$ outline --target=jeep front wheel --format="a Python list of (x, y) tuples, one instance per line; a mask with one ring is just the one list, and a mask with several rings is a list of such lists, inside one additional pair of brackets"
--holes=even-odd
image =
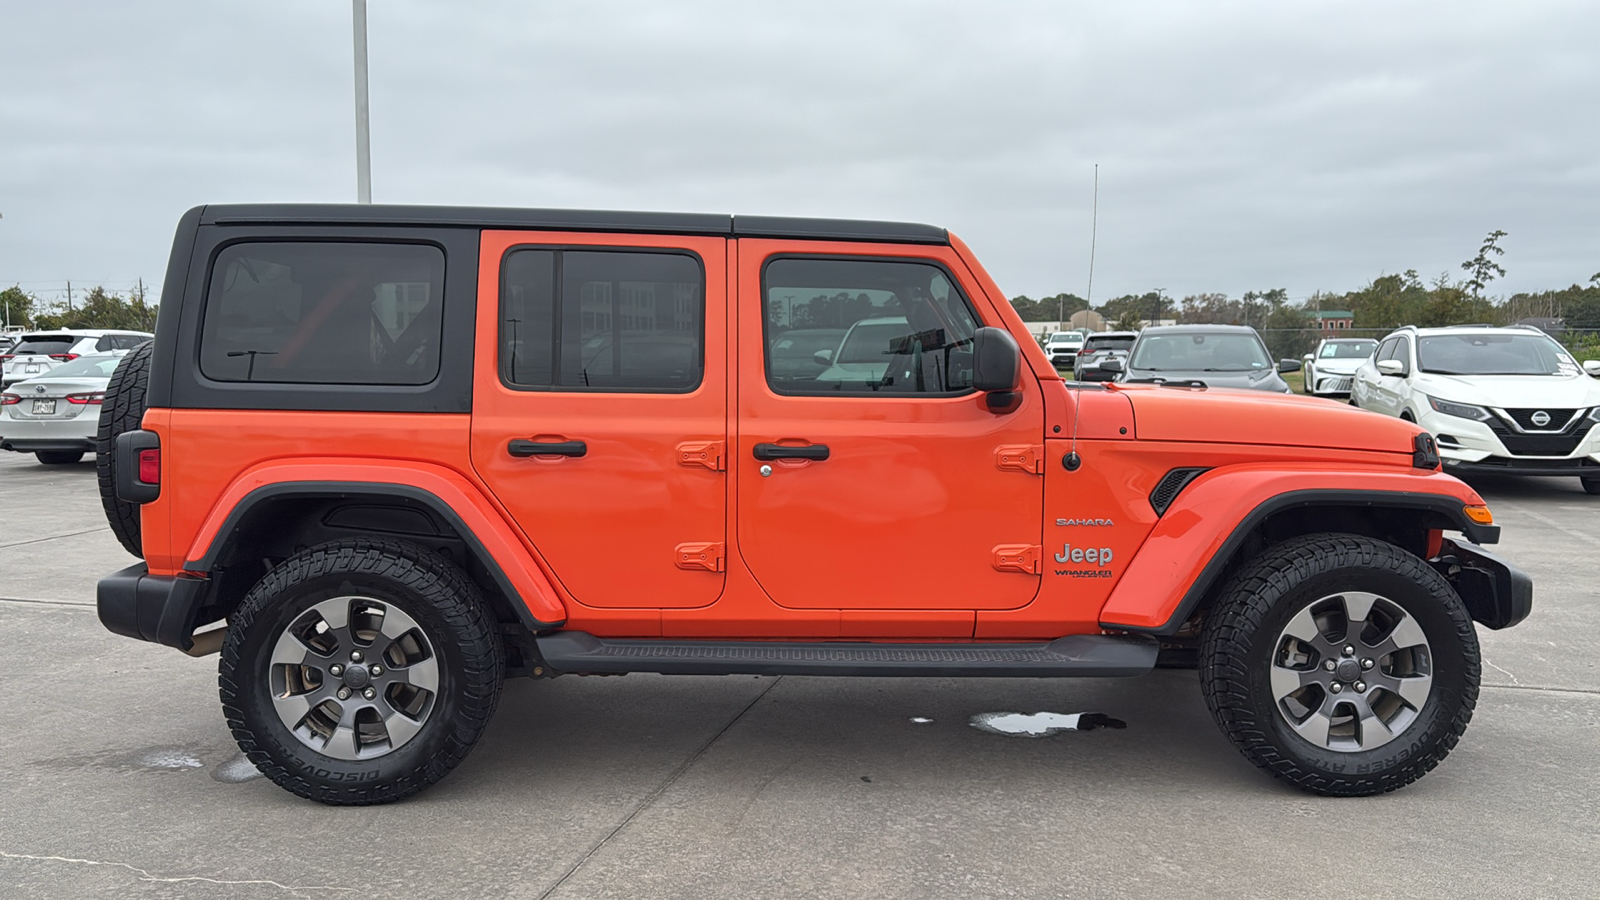
[(454, 565), (423, 547), (395, 541), (349, 540), (312, 547), (278, 565), (252, 589), (231, 618), (219, 668), (219, 689), (227, 721), (240, 747), (265, 776), (297, 795), (333, 805), (385, 803), (403, 798), (439, 780), (466, 756), (484, 729), (500, 693), (504, 664), (500, 640), (475, 585)]
[(1436, 766), (1457, 743), (1475, 707), (1480, 675), (1479, 651), (1472, 620), (1450, 584), (1422, 560), (1392, 544), (1356, 535), (1320, 534), (1293, 539), (1270, 548), (1236, 574), (1206, 618), (1201, 645), (1201, 683), (1209, 708), (1224, 733), (1253, 763), (1285, 781), (1315, 793), (1340, 796), (1380, 794), (1409, 784)]

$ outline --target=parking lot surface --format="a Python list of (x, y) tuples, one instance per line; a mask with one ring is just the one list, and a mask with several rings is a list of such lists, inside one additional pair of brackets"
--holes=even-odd
[[(1505, 633), (1482, 632), (1485, 685), (1465, 739), (1434, 773), (1393, 795), (1335, 800), (1298, 793), (1255, 770), (1227, 744), (1205, 710), (1194, 672), (1165, 670), (1133, 680), (881, 679), (647, 676), (509, 682), (485, 740), (453, 775), (412, 800), (378, 808), (329, 808), (296, 798), (254, 774), (233, 745), (217, 701), (214, 657), (198, 659), (105, 632), (92, 607), (97, 578), (132, 562), (108, 531), (98, 505), (93, 464), (48, 468), (21, 454), (0, 454), (0, 898), (127, 897), (874, 897), (1304, 897), (1595, 896), (1600, 879), (1600, 673), (1593, 644), (1600, 618), (1600, 497), (1585, 496), (1574, 478), (1476, 481), (1506, 531), (1498, 550), (1535, 576), (1535, 613)], [(1003, 712), (1105, 713), (1127, 726), (1022, 738), (971, 728), (973, 715)]]

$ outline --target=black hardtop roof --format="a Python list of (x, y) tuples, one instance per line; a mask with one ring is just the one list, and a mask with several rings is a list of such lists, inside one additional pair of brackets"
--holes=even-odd
[(861, 220), (635, 211), (535, 209), (492, 207), (331, 204), (217, 204), (198, 208), (200, 225), (298, 224), (319, 225), (417, 225), (422, 226), (682, 234), (731, 237), (788, 238), (931, 244), (949, 244), (947, 230), (924, 224)]

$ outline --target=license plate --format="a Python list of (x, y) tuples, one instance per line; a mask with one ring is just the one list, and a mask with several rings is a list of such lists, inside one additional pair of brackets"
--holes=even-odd
[(32, 412), (33, 415), (53, 415), (56, 410), (56, 399), (36, 399), (33, 401)]
[(27, 374), (36, 374), (40, 372), (40, 367), (35, 365), (26, 367), (25, 372)]

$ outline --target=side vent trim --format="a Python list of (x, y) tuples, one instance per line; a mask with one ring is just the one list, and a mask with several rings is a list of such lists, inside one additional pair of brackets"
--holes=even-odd
[(1208, 466), (1194, 468), (1175, 468), (1162, 477), (1149, 496), (1150, 505), (1158, 516), (1163, 515), (1184, 488), (1197, 477), (1210, 470)]

